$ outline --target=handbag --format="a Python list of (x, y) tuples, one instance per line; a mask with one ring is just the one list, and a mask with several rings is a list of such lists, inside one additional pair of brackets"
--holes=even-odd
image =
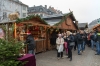
[(71, 46), (75, 46), (75, 42), (70, 42), (69, 45)]

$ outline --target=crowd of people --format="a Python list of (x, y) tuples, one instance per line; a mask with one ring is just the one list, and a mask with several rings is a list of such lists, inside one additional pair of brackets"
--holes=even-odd
[(78, 33), (73, 33), (69, 31), (63, 33), (59, 33), (58, 36), (57, 40), (56, 38), (57, 52), (57, 57), (59, 61), (60, 57), (63, 58), (63, 53), (65, 49), (66, 53), (68, 56), (67, 58), (70, 58), (70, 61), (72, 61), (72, 49), (74, 49), (74, 52), (77, 48), (77, 54), (79, 55), (83, 55), (81, 54), (85, 52), (85, 47), (86, 45), (91, 48), (91, 49), (96, 51), (96, 54), (94, 55), (100, 55), (100, 29), (93, 31), (89, 32), (91, 33), (87, 33), (83, 30), (80, 30), (76, 32)]

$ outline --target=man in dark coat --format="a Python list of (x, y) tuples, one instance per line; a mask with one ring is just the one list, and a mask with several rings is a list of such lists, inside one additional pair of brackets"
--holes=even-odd
[(34, 52), (35, 46), (35, 42), (33, 37), (31, 33), (29, 32), (28, 34), (27, 32), (27, 36), (25, 44), (29, 45), (28, 46), (28, 53), (30, 54), (34, 54), (35, 56), (35, 50)]
[(81, 55), (80, 51), (82, 50), (83, 38), (83, 34), (81, 29), (78, 34), (77, 32), (77, 38), (78, 50), (78, 55)]

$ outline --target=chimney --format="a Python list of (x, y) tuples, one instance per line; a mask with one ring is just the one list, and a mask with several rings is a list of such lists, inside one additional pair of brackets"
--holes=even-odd
[(45, 5), (46, 10), (47, 9), (47, 5)]
[(34, 6), (35, 8), (35, 5)]

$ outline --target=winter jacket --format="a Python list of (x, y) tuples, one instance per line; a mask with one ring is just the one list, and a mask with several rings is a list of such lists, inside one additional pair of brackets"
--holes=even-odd
[(78, 33), (77, 36), (77, 44), (82, 44), (83, 42), (83, 36), (82, 38), (83, 34)]
[(62, 38), (57, 37), (59, 38), (56, 39), (57, 49), (59, 49), (60, 45), (63, 45), (64, 43), (64, 39)]
[[(74, 42), (74, 37), (75, 36), (72, 35), (68, 36), (66, 40), (68, 44), (68, 47), (70, 47), (69, 43), (70, 44), (72, 42)], [(68, 39), (69, 39), (69, 40), (68, 41)]]
[(34, 50), (36, 46), (34, 39), (32, 35), (28, 35), (26, 39), (25, 45), (26, 43), (28, 46), (28, 50)]

